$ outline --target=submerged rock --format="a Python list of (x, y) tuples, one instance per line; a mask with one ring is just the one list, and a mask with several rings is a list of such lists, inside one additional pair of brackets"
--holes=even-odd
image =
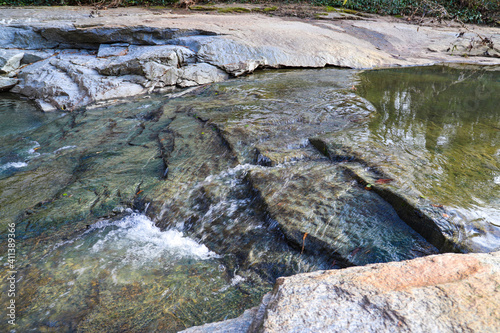
[[(0, 183), (6, 195), (0, 197), (4, 213), (0, 218), (0, 227), (16, 222), (16, 235), (20, 240), (20, 303), (25, 307), (18, 323), (21, 330), (42, 330), (56, 323), (59, 330), (95, 331), (105, 327), (107, 331), (133, 330), (174, 332), (191, 326), (238, 316), (245, 308), (257, 305), (264, 294), (270, 291), (276, 278), (310, 271), (407, 259), (435, 253), (436, 249), (407, 225), (408, 221), (396, 205), (374, 189), (367, 192), (361, 177), (352, 175), (367, 165), (335, 161), (329, 133), (350, 132), (373, 116), (375, 108), (351, 91), (354, 71), (329, 68), (320, 70), (268, 72), (189, 90), (185, 97), (169, 99), (159, 95), (101, 108), (85, 108), (57, 117), (53, 120), (26, 133), (32, 152), (23, 167), (5, 174)], [(97, 247), (90, 253), (72, 241), (86, 242), (103, 222), (122, 218), (133, 210), (148, 215), (160, 230), (181, 232), (219, 255), (210, 265), (186, 263), (181, 267), (173, 267), (180, 275), (164, 269), (173, 262), (162, 258), (147, 269), (133, 268), (118, 279), (107, 254)], [(126, 79), (143, 89), (147, 79), (143, 75), (103, 76), (95, 68), (113, 58), (97, 58), (90, 51), (70, 57), (55, 56), (32, 65), (50, 68), (62, 81), (57, 102), (65, 102), (64, 93), (72, 93), (71, 81), (87, 90), (78, 97), (99, 96), (101, 84), (112, 84), (104, 80)], [(213, 72), (226, 75), (220, 68), (204, 63), (190, 64), (177, 68), (149, 60), (143, 64), (150, 78), (165, 79), (165, 69), (174, 70), (179, 75), (191, 67), (202, 66)], [(264, 313), (265, 304), (259, 311), (251, 310), (229, 328), (256, 330), (261, 321), (252, 319), (256, 313)], [(3, 138), (6, 154), (27, 148), (19, 147), (17, 135)], [(88, 254), (96, 264), (90, 269), (78, 260)], [(312, 300), (329, 298), (333, 292), (318, 296), (311, 286)], [(99, 262), (104, 254), (109, 265), (104, 269)], [(413, 214), (417, 208), (410, 202), (407, 211)], [(214, 331), (224, 331), (218, 324), (209, 327)], [(217, 278), (213, 280), (207, 270), (212, 270)], [(305, 294), (298, 300), (307, 305)], [(64, 257), (79, 258), (70, 263)], [(315, 318), (323, 318), (319, 309)], [(84, 73), (81, 78), (70, 76)]]
[[(300, 163), (289, 166), (250, 173), (249, 177), (253, 185), (261, 194), (267, 205), (270, 216), (274, 219), (288, 240), (304, 251), (310, 251), (317, 254), (337, 252), (343, 258), (356, 265), (363, 265), (369, 263), (409, 259), (419, 256), (438, 253), (438, 251), (404, 223), (390, 205), (375, 193), (365, 190), (355, 182), (351, 183), (339, 167), (326, 162), (315, 161), (314, 166)], [(269, 186), (269, 184), (281, 184), (278, 186)]]
[(261, 323), (264, 318), (266, 307), (271, 297), (269, 293), (263, 297), (262, 303), (258, 306), (247, 310), (240, 316), (236, 318), (218, 322), (192, 327), (178, 333), (242, 333), (253, 332), (256, 328), (256, 324)]

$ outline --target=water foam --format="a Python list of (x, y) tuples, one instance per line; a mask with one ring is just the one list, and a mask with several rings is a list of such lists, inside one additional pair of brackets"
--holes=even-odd
[(53, 153), (54, 154), (56, 154), (64, 150), (76, 148), (78, 147), (74, 145), (69, 145), (71, 146), (64, 146), (55, 150)]
[(91, 226), (91, 230), (99, 229), (98, 239), (90, 249), (91, 252), (98, 253), (107, 253), (112, 252), (111, 257), (118, 254), (123, 257), (124, 261), (136, 264), (145, 263), (160, 259), (162, 257), (169, 257), (173, 256), (203, 260), (217, 257), (217, 254), (211, 251), (204, 245), (199, 243), (194, 240), (184, 236), (181, 232), (174, 230), (161, 231), (147, 216), (138, 213), (134, 213), (117, 221), (101, 221)]
[(19, 168), (26, 167), (28, 164), (24, 162), (8, 162), (10, 163), (5, 163), (7, 164), (0, 165), (0, 171), (3, 171), (9, 169), (15, 169)]

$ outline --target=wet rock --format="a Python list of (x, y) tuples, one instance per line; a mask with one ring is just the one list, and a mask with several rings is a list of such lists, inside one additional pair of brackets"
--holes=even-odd
[[(340, 266), (339, 261), (362, 264), (380, 261), (405, 259), (431, 253), (426, 243), (408, 229), (387, 202), (375, 191), (366, 191), (360, 180), (322, 155), (324, 149), (313, 146), (308, 138), (330, 131), (342, 131), (372, 113), (366, 103), (342, 88), (340, 82), (349, 87), (350, 71), (326, 69), (322, 70), (274, 72), (191, 90), (191, 96), (166, 101), (155, 96), (135, 102), (101, 108), (75, 110), (47, 126), (51, 131), (39, 129), (30, 133), (30, 138), (40, 143), (40, 159), (31, 161), (28, 168), (0, 182), (0, 187), (8, 191), (2, 207), (8, 214), (5, 221), (18, 223), (19, 237), (23, 237), (22, 250), (33, 254), (22, 262), (39, 268), (25, 269), (20, 288), (26, 309), (20, 327), (25, 330), (44, 329), (49, 320), (85, 331), (99, 330), (102, 326), (112, 330), (144, 323), (139, 329), (177, 331), (189, 325), (238, 316), (244, 307), (255, 305), (277, 277), (301, 272)], [(207, 278), (206, 269), (191, 270), (188, 278), (178, 278), (191, 294), (162, 294), (177, 287), (169, 282), (171, 275), (162, 265), (152, 270), (132, 269), (137, 273), (145, 270), (155, 282), (145, 282), (139, 274), (136, 281), (128, 274), (120, 285), (111, 276), (100, 278), (97, 285), (86, 278), (77, 288), (59, 282), (72, 281), (84, 265), (70, 268), (54, 251), (52, 273), (46, 274), (47, 247), (82, 236), (97, 219), (107, 219), (133, 210), (144, 212), (154, 219), (158, 227), (179, 230), (220, 254), (225, 266), (222, 279), (215, 283)], [(108, 60), (85, 54), (44, 60), (58, 72), (91, 91), (98, 77), (92, 67)], [(229, 326), (231, 330), (249, 326), (251, 312)], [(66, 300), (79, 295), (91, 295), (69, 310)], [(131, 307), (145, 310), (132, 316), (112, 316), (128, 311)], [(86, 271), (88, 278), (96, 279), (96, 274), (112, 274), (96, 267), (97, 273)], [(229, 293), (235, 289), (246, 296), (239, 298)], [(227, 298), (220, 296), (221, 290), (229, 286)], [(224, 326), (214, 325), (209, 330), (222, 331)], [(26, 198), (26, 186), (36, 192)], [(72, 72), (92, 82), (71, 77)], [(261, 325), (254, 319), (249, 330)], [(72, 247), (66, 243), (59, 247), (59, 251)], [(68, 291), (66, 298), (53, 300)], [(48, 309), (52, 301), (57, 303), (53, 310)], [(164, 312), (175, 307), (175, 312)]]
[(257, 328), (256, 324), (262, 322), (264, 318), (266, 307), (271, 297), (270, 292), (263, 297), (261, 305), (247, 310), (240, 316), (234, 319), (192, 327), (178, 333), (241, 333), (253, 332)]
[(258, 306), (245, 311), (241, 316), (237, 318), (215, 323), (206, 324), (202, 326), (198, 326), (186, 329), (179, 332), (180, 333), (244, 333), (248, 332), (249, 327), (253, 321), (258, 310)]
[[(370, 263), (409, 259), (418, 256), (438, 253), (436, 249), (405, 224), (390, 205), (377, 195), (350, 181), (338, 166), (323, 162), (316, 161), (313, 166), (307, 163), (299, 163), (289, 166), (260, 171), (252, 171), (249, 175), (252, 185), (258, 190), (266, 204), (270, 216), (277, 223), (287, 239), (305, 252), (319, 253), (336, 253), (343, 260), (358, 265), (362, 265)], [(269, 184), (282, 184), (279, 186), (269, 186)], [(314, 178), (314, 186), (309, 182)]]
[(18, 82), (19, 80), (14, 78), (2, 77), (0, 77), (0, 91), (5, 91), (10, 89), (15, 86)]
[(500, 252), (488, 254), (469, 254), (465, 255), (449, 254), (425, 257), (403, 262), (370, 265), (339, 270), (321, 271), (278, 279), (267, 307), (265, 319), (255, 332), (360, 332), (390, 332), (399, 331), (422, 332), (451, 332), (460, 331), (483, 332), (495, 332), (500, 330), (500, 293), (499, 288)]
[[(364, 187), (369, 185), (369, 189), (376, 193), (392, 206), (400, 217), (413, 229), (441, 251), (457, 251), (455, 245), (451, 245), (457, 237), (458, 230), (449, 224), (442, 218), (442, 214), (417, 192), (413, 188), (409, 188), (402, 185), (399, 177), (387, 171), (385, 167), (380, 167), (379, 159), (386, 157), (381, 151), (376, 158), (368, 159), (363, 150), (352, 146), (350, 141), (345, 142), (340, 133), (331, 133), (320, 138), (309, 138), (312, 144), (333, 162), (343, 162), (341, 167)], [(381, 183), (379, 179), (387, 179), (388, 183)]]
[[(3, 208), (3, 212), (0, 218), (0, 225), (4, 228), (18, 218), (27, 222), (28, 218), (24, 218), (23, 211), (31, 207), (29, 214), (43, 212), (46, 205), (52, 201), (59, 191), (66, 186), (72, 177), (71, 173), (77, 164), (72, 155), (66, 155), (65, 158), (61, 158), (54, 161), (49, 165), (43, 165), (33, 170), (17, 173), (7, 178), (0, 179), (0, 188), (3, 194), (0, 198), (0, 203)], [(40, 215), (33, 219), (38, 222), (29, 227), (29, 223), (19, 227), (17, 230), (17, 236), (22, 237), (25, 232), (37, 228), (41, 231), (44, 227)], [(26, 195), (26, 188), (30, 188), (30, 195)]]
[[(392, 205), (404, 221), (442, 251), (489, 252), (499, 250), (500, 230), (497, 225), (499, 197), (493, 174), (488, 170), (498, 170), (499, 164), (495, 157), (498, 131), (491, 120), (499, 118), (495, 106), (497, 87), (494, 68), (476, 68), (472, 71), (461, 65), (409, 69), (366, 72), (360, 75), (360, 84), (356, 87), (359, 93), (370, 101), (377, 110), (369, 117), (352, 119), (349, 131), (333, 132), (309, 139), (317, 149), (336, 163), (340, 162), (363, 185), (372, 184), (372, 189)], [(480, 117), (471, 120), (470, 115), (479, 113)], [(483, 124), (483, 131), (476, 131), (478, 124)], [(454, 128), (453, 132), (444, 132), (447, 127)], [(454, 104), (449, 103), (451, 96), (455, 97)], [(427, 98), (430, 94), (434, 94), (433, 100)], [(480, 91), (475, 95), (468, 91)]]

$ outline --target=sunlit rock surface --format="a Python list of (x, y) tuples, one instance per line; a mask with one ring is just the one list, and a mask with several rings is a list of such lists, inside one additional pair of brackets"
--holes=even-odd
[(191, 328), (182, 332), (197, 333), (220, 332), (394, 332), (497, 332), (500, 328), (500, 293), (499, 288), (500, 252), (486, 254), (444, 254), (395, 263), (378, 264), (339, 270), (321, 271), (278, 279), (272, 292), (264, 297), (260, 307), (255, 307), (236, 319)]
[(482, 332), (495, 332), (500, 330), (500, 293), (499, 289), (500, 252), (488, 254), (471, 254), (467, 255), (447, 254), (416, 259), (404, 262), (371, 265), (359, 267), (297, 275), (292, 277), (278, 279), (266, 310), (265, 319), (255, 332), (393, 332), (397, 331), (422, 332), (454, 332), (459, 331)]

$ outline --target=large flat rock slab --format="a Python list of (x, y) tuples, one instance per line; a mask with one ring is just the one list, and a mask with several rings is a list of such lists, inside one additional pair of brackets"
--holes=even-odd
[[(92, 7), (42, 8), (44, 7), (24, 9), (3, 9), (0, 18), (1, 25), (34, 26), (45, 29), (67, 23), (77, 30), (103, 28), (129, 27), (140, 26), (145, 31), (145, 25), (154, 36), (149, 42), (161, 43), (161, 40), (186, 35), (196, 35), (210, 33), (224, 36), (252, 48), (273, 47), (285, 52), (289, 57), (287, 66), (309, 67), (315, 63), (361, 68), (402, 65), (426, 64), (446, 61), (491, 64), (499, 64), (498, 53), (499, 38), (500, 33), (498, 28), (478, 26), (467, 26), (472, 31), (467, 31), (457, 25), (425, 26), (410, 25), (397, 18), (378, 17), (360, 20), (307, 20), (273, 17), (257, 14), (233, 15), (235, 14), (221, 15), (200, 13), (184, 14), (173, 13), (167, 10), (150, 10), (146, 8), (119, 8), (100, 11), (99, 16), (91, 15)], [(474, 38), (473, 45), (478, 39), (477, 33), (492, 39), (494, 47), (485, 54), (486, 50), (471, 53), (468, 57), (464, 57), (468, 46), (467, 42)], [(308, 63), (294, 64), (301, 56), (308, 59)], [(126, 35), (115, 31), (112, 35), (118, 35), (123, 39)], [(61, 36), (52, 28), (51, 36)], [(163, 34), (154, 29), (164, 28)], [(103, 43), (96, 36), (98, 42)], [(85, 40), (89, 40), (87, 34)]]
[(436, 332), (498, 332), (500, 328), (500, 279), (498, 274), (500, 267), (500, 252), (489, 254), (471, 254), (467, 255), (449, 254), (420, 258), (405, 262), (380, 264), (330, 271), (322, 271), (278, 279), (266, 312), (266, 317), (260, 329), (261, 332)]

